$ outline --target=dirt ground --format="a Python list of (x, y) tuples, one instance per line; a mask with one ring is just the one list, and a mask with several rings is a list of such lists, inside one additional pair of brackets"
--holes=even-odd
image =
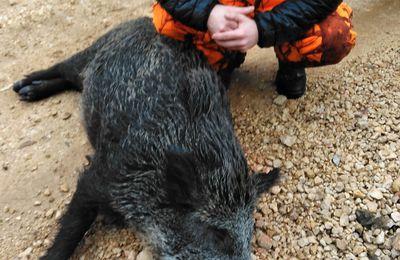
[[(79, 93), (73, 92), (64, 93), (36, 103), (22, 103), (9, 86), (28, 72), (44, 68), (86, 47), (95, 39), (118, 23), (139, 16), (151, 14), (151, 0), (119, 0), (115, 1), (97, 0), (0, 0), (0, 227), (0, 259), (28, 258), (36, 259), (48, 246), (57, 227), (56, 221), (70, 199), (80, 170), (87, 162), (85, 157), (91, 150), (80, 122)], [(278, 196), (268, 195), (263, 199), (259, 207), (262, 216), (255, 219), (266, 221), (270, 227), (278, 227), (287, 233), (294, 226), (282, 217), (274, 217), (279, 213), (272, 208), (271, 215), (262, 210), (264, 204), (279, 203), (291, 189), (304, 179), (316, 177), (307, 174), (307, 169), (318, 169), (318, 174), (327, 175), (326, 184), (335, 187), (340, 170), (332, 166), (323, 166), (331, 163), (330, 157), (336, 153), (348, 155), (352, 148), (335, 147), (336, 142), (357, 143), (359, 136), (348, 134), (349, 129), (343, 126), (355, 118), (343, 115), (347, 110), (362, 110), (361, 104), (378, 97), (384, 97), (388, 104), (395, 104), (394, 115), (400, 102), (399, 67), (390, 59), (399, 56), (400, 23), (398, 17), (400, 10), (400, 1), (354, 1), (350, 1), (355, 11), (354, 19), (358, 36), (357, 46), (348, 58), (337, 66), (308, 70), (309, 82), (307, 96), (296, 101), (288, 101), (283, 105), (277, 105), (273, 84), (277, 63), (271, 50), (254, 49), (250, 52), (245, 64), (236, 75), (230, 94), (236, 129), (251, 164), (255, 168), (283, 165), (287, 180), (282, 183)], [(133, 259), (143, 246), (129, 230), (117, 230), (97, 225), (88, 234), (82, 246), (78, 249), (74, 259)], [(261, 228), (275, 241), (270, 248), (263, 248), (254, 243), (254, 254), (260, 259), (326, 259), (325, 248), (312, 253), (312, 247), (291, 246), (312, 229), (300, 212), (296, 227), (301, 226), (302, 230), (293, 229), (293, 238), (279, 241), (271, 228)], [(377, 94), (372, 90), (365, 95), (346, 88), (350, 86), (362, 87), (357, 80), (368, 81), (372, 72), (368, 70), (371, 60), (377, 64), (385, 64), (376, 69), (391, 79), (388, 89), (381, 87), (382, 93)], [(394, 180), (400, 175), (400, 149), (395, 148), (392, 169), (386, 174)], [(300, 141), (293, 147), (281, 147), (280, 141), (283, 134), (297, 137)], [(331, 259), (345, 259), (350, 254), (356, 256), (355, 246), (346, 250), (338, 251)], [(337, 109), (337, 103), (346, 104), (340, 110), (326, 112), (326, 119), (321, 111), (328, 108)], [(317, 203), (299, 205), (305, 213), (313, 211), (307, 207), (316, 207)], [(388, 122), (371, 119), (371, 128)], [(364, 184), (366, 191), (378, 182), (374, 179), (370, 185)], [(320, 149), (324, 159), (314, 160)], [(398, 116), (393, 115), (392, 123), (397, 126)], [(386, 53), (385, 59), (381, 61), (379, 53)], [(348, 171), (345, 165), (341, 165), (342, 173)], [(394, 191), (384, 198), (393, 199)], [(399, 210), (395, 201), (391, 210)], [(329, 132), (319, 133), (320, 128)], [(373, 174), (375, 168), (366, 171)], [(346, 194), (355, 195), (346, 189)], [(350, 95), (357, 93), (353, 100)], [(397, 135), (400, 129), (392, 133)], [(353, 154), (356, 160), (359, 154)]]

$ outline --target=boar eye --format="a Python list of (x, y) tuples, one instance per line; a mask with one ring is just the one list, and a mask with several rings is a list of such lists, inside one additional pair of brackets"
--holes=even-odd
[(208, 232), (211, 239), (210, 239), (218, 248), (220, 250), (224, 252), (229, 255), (233, 255), (234, 240), (232, 238), (227, 230), (215, 227), (209, 227)]

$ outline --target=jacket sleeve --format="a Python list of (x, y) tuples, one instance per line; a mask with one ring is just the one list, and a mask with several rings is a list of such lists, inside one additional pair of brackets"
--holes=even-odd
[(258, 45), (261, 47), (268, 47), (281, 44), (287, 41), (291, 41), (299, 39), (303, 34), (315, 24), (319, 23), (335, 10), (342, 1), (343, 0), (287, 0), (270, 11), (257, 13), (256, 12), (255, 19), (259, 33), (259, 40)]
[(207, 31), (207, 22), (211, 11), (216, 4), (218, 4), (218, 0), (158, 0), (162, 7), (176, 20), (186, 25), (198, 30), (203, 31)]

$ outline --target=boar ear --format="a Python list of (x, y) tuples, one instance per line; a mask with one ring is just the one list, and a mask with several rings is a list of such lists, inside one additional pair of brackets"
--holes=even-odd
[(266, 192), (273, 186), (278, 183), (278, 182), (280, 178), (280, 170), (277, 168), (272, 169), (269, 173), (257, 173), (252, 176), (256, 191), (257, 197)]
[(195, 165), (196, 160), (193, 153), (180, 149), (174, 148), (166, 152), (166, 161), (167, 159), (165, 190), (166, 188), (168, 203), (170, 206), (184, 209), (193, 208), (195, 203), (198, 202), (198, 176)]

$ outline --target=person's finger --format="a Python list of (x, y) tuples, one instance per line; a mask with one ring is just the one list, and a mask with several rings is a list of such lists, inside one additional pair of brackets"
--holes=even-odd
[(221, 32), (229, 31), (230, 30), (234, 30), (238, 28), (238, 24), (235, 22), (231, 21), (227, 21), (222, 31), (221, 29)]
[(245, 48), (245, 42), (242, 40), (237, 40), (233, 41), (216, 41), (217, 44), (222, 47), (225, 48), (233, 50), (240, 50)]
[(254, 6), (240, 7), (230, 6), (228, 7), (229, 11), (230, 11), (240, 14), (246, 15), (251, 13), (254, 12), (255, 9)]
[(212, 35), (212, 39), (216, 41), (230, 41), (239, 40), (243, 38), (243, 34), (241, 30), (235, 29), (237, 30), (232, 30), (224, 32), (219, 32)]
[(227, 21), (231, 21), (233, 22), (240, 23), (245, 21), (251, 18), (249, 18), (246, 16), (242, 14), (240, 14), (233, 12), (229, 12), (231, 13), (226, 13), (224, 16)]

